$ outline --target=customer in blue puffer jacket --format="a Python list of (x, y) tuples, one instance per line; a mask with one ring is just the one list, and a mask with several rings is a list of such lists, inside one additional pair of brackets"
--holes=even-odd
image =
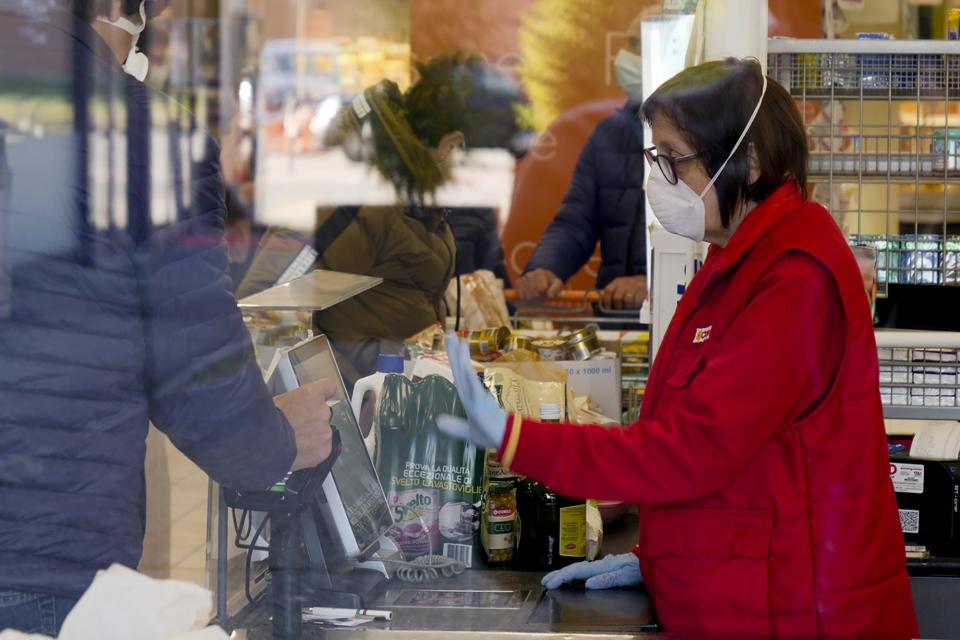
[[(10, 284), (0, 294), (0, 410), (0, 627), (56, 635), (63, 619), (97, 572), (115, 563), (137, 567), (144, 536), (144, 455), (149, 420), (216, 481), (242, 488), (266, 488), (290, 470), (318, 465), (330, 453), (329, 385), (321, 383), (272, 401), (253, 357), (252, 344), (231, 291), (223, 232), (225, 205), (215, 146), (187, 171), (152, 160), (151, 146), (166, 151), (165, 128), (152, 125), (151, 113), (166, 114), (172, 102), (126, 74), (142, 76), (146, 68), (135, 47), (140, 26), (167, 3), (131, 0), (57, 0), (61, 7), (29, 2), (0, 4), (0, 121), (17, 123), (34, 116), (34, 124), (9, 137), (0, 166), (0, 241), (5, 244), (3, 272)], [(189, 194), (184, 211), (160, 211), (177, 191)]]
[(553, 298), (560, 294), (566, 281), (589, 260), (599, 239), (602, 259), (596, 286), (601, 290), (601, 300), (606, 308), (639, 308), (647, 295), (643, 184), (644, 168), (642, 124), (637, 114), (641, 101), (640, 16), (629, 26), (627, 46), (619, 52), (615, 64), (619, 85), (630, 98), (621, 110), (601, 122), (593, 132), (580, 154), (571, 183), (560, 209), (542, 237), (521, 278), (517, 280), (515, 287), (521, 300), (540, 300)]

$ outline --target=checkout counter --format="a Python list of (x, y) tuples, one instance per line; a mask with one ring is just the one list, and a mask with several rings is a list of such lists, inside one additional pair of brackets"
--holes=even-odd
[[(372, 621), (356, 627), (336, 627), (315, 623), (303, 623), (299, 638), (397, 638), (621, 638), (649, 637), (658, 634), (655, 613), (643, 588), (591, 591), (573, 585), (549, 592), (540, 587), (541, 573), (479, 566), (454, 576), (410, 583), (391, 578), (365, 595), (362, 607), (391, 611), (390, 621)], [(953, 605), (960, 596), (960, 560), (934, 557), (908, 561), (923, 637), (960, 638), (960, 615)], [(276, 577), (258, 601), (221, 620), (237, 640), (268, 640), (276, 637), (275, 616), (279, 600), (289, 613), (299, 612), (303, 603), (292, 602), (285, 594), (276, 599)], [(273, 290), (264, 295), (275, 299), (241, 301), (249, 308), (265, 307), (301, 310), (315, 309), (321, 303), (332, 304), (377, 284), (369, 281), (347, 283), (350, 292), (324, 290), (319, 299), (303, 304), (304, 293), (296, 290), (305, 287), (309, 297), (316, 297), (319, 280), (309, 276), (286, 287)], [(606, 528), (602, 554), (629, 552), (637, 540), (636, 516), (628, 516), (615, 525)], [(350, 517), (343, 516), (339, 525), (331, 524), (329, 533), (346, 541), (360, 551), (366, 546)], [(911, 422), (896, 418), (914, 417), (913, 410), (902, 416), (887, 415), (889, 436), (913, 436)], [(344, 474), (342, 483), (333, 471), (329, 477), (340, 485), (323, 486), (328, 498), (335, 498), (356, 482), (354, 477)], [(226, 511), (221, 504), (219, 542), (222, 549), (226, 540)], [(287, 371), (287, 386), (299, 376), (296, 362)], [(885, 343), (902, 337), (881, 334), (881, 347), (901, 347)], [(337, 508), (349, 515), (351, 499), (347, 496)], [(330, 377), (329, 372), (313, 371), (310, 377)], [(307, 372), (310, 358), (299, 364)], [(910, 334), (911, 346), (917, 340), (917, 334)], [(355, 461), (349, 467), (355, 470), (362, 466)], [(358, 430), (355, 422), (345, 433)], [(901, 362), (886, 363), (896, 368)], [(383, 490), (375, 486), (380, 498)], [(227, 608), (217, 604), (221, 613)]]
[[(382, 535), (393, 523), (384, 495), (341, 381), (339, 396), (331, 402), (338, 452), (316, 481), (298, 471), (268, 490), (250, 493), (223, 488), (210, 538), (216, 559), (218, 620), (236, 639), (313, 638), (476, 638), (562, 637), (566, 638), (645, 637), (658, 631), (649, 598), (643, 588), (591, 591), (574, 585), (548, 592), (539, 585), (543, 572), (486, 567), (482, 561), (456, 575), (410, 583), (376, 574), (377, 567), (386, 574), (392, 558), (389, 539)], [(312, 311), (330, 306), (379, 284), (377, 279), (315, 271), (239, 301), (245, 311)], [(261, 361), (270, 388), (278, 394), (319, 378), (339, 380), (340, 375), (324, 336), (319, 336), (290, 348), (276, 350)], [(255, 532), (247, 552), (270, 550), (271, 579), (261, 572), (251, 580), (248, 555), (246, 572), (235, 570), (245, 563), (229, 559), (235, 543), (228, 507), (261, 524), (251, 527), (270, 539), (268, 548)], [(375, 621), (347, 629), (306, 622), (298, 630), (293, 622), (304, 607), (319, 605), (387, 610), (393, 614), (391, 621)], [(605, 529), (603, 554), (628, 552), (637, 541), (637, 516), (627, 515)], [(296, 565), (300, 575), (292, 579), (287, 568)], [(242, 589), (236, 588), (237, 573), (244, 573)]]
[[(370, 608), (390, 610), (394, 615), (390, 622), (371, 622), (356, 628), (331, 628), (309, 623), (304, 625), (302, 639), (326, 639), (353, 638), (373, 640), (442, 639), (499, 639), (542, 638), (623, 639), (649, 637), (657, 632), (653, 609), (644, 589), (620, 589), (590, 592), (580, 587), (566, 587), (548, 592), (540, 587), (541, 573), (478, 567), (455, 577), (414, 584), (392, 581), (381, 595), (370, 604)], [(232, 638), (239, 640), (273, 640), (273, 632), (268, 595), (259, 606), (253, 607), (238, 619)], [(619, 523), (606, 529), (604, 553), (627, 552), (636, 542), (636, 518), (628, 515)]]

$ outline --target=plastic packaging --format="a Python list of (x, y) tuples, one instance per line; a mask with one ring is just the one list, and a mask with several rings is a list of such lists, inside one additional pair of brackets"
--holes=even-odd
[(461, 561), (469, 568), (478, 552), (484, 452), (470, 444), (446, 437), (436, 427), (436, 416), (447, 414), (466, 417), (453, 383), (439, 376), (430, 376), (416, 383), (396, 375), (385, 378), (377, 413), (380, 430), (380, 443), (377, 460), (378, 473), (389, 503), (394, 508), (395, 526), (389, 533), (408, 560), (424, 555), (442, 555)]
[(377, 365), (377, 372), (356, 382), (351, 399), (351, 406), (358, 423), (364, 436), (364, 441), (371, 459), (376, 460), (379, 426), (374, 418), (376, 414), (376, 409), (383, 385), (389, 375), (402, 375), (404, 371), (404, 360), (402, 356), (387, 354), (379, 354)]

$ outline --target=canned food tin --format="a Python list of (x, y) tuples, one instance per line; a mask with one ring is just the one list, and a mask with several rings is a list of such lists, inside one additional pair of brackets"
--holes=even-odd
[(507, 339), (502, 348), (505, 351), (515, 351), (520, 350), (535, 351), (530, 337), (521, 335), (510, 335)]
[(566, 338), (539, 338), (532, 340), (532, 345), (543, 359), (554, 361), (568, 360), (570, 357), (570, 352)]
[(471, 355), (475, 357), (484, 357), (498, 350), (494, 337), (484, 335), (480, 332), (472, 332), (469, 337), (468, 342)]
[(574, 360), (581, 361), (586, 360), (593, 356), (603, 351), (602, 346), (596, 332), (596, 327), (591, 325), (572, 333), (568, 337), (568, 346)]
[(510, 330), (506, 327), (499, 327), (486, 329), (476, 332), (476, 335), (486, 337), (494, 346), (496, 350), (501, 350), (511, 334)]

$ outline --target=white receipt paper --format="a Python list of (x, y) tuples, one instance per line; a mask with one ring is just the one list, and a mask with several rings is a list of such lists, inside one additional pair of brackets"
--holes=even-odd
[(389, 621), (392, 619), (392, 612), (378, 610), (333, 608), (321, 607), (312, 607), (304, 610), (303, 615), (304, 622), (320, 622), (342, 627), (354, 627), (362, 625), (377, 619)]
[(910, 451), (910, 457), (934, 460), (960, 460), (960, 422), (938, 421), (928, 423), (919, 429), (914, 437)]

